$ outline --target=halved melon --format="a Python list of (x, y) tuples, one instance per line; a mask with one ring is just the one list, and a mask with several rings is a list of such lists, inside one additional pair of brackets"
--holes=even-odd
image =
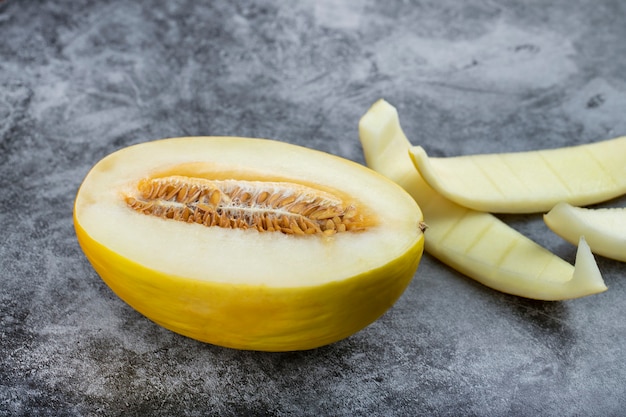
[(212, 344), (241, 349), (273, 351), (303, 350), (322, 346), (343, 339), (373, 322), (394, 304), (414, 276), (424, 245), (422, 214), (414, 200), (398, 185), (362, 165), (319, 151), (271, 140), (227, 137), (194, 137), (158, 140), (125, 148), (102, 159), (87, 175), (78, 192), (74, 209), (74, 223), (79, 243), (95, 270), (118, 296), (149, 319), (177, 333)]

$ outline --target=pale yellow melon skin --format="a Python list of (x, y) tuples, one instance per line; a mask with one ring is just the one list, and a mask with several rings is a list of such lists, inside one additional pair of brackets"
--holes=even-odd
[[(396, 302), (413, 278), (421, 259), (424, 247), (424, 234), (420, 231), (410, 245), (397, 256), (352, 276), (340, 275), (330, 267), (328, 273), (338, 275), (299, 285), (292, 284), (303, 280), (296, 270), (292, 280), (261, 282), (251, 269), (249, 283), (231, 282), (209, 270), (203, 277), (190, 277), (161, 271), (136, 262), (123, 253), (116, 252), (95, 239), (81, 223), (78, 195), (74, 211), (74, 225), (79, 244), (95, 270), (106, 283), (122, 300), (154, 322), (179, 334), (201, 341), (229, 348), (264, 351), (288, 351), (312, 349), (341, 340), (362, 329), (377, 319)], [(416, 204), (413, 215), (416, 227), (422, 219), (421, 210)], [(113, 169), (115, 165), (107, 159), (103, 166), (106, 171)], [(389, 181), (389, 187), (396, 187), (404, 196), (404, 191)], [(357, 173), (366, 167), (356, 166)], [(312, 261), (324, 262), (324, 258)]]

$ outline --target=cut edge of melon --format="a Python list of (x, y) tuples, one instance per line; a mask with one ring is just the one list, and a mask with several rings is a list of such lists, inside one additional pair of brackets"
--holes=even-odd
[(596, 261), (588, 244), (584, 236), (580, 236), (577, 249), (573, 275), (569, 285), (576, 288), (582, 293), (598, 293), (606, 291), (608, 288), (605, 283)]

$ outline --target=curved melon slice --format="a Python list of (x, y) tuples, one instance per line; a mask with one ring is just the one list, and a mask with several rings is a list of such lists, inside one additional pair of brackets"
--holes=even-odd
[(161, 140), (132, 146), (113, 153), (96, 164), (83, 181), (75, 201), (74, 220), (78, 241), (95, 270), (119, 297), (153, 321), (173, 331), (212, 344), (241, 349), (280, 351), (308, 349), (335, 342), (356, 332), (382, 315), (400, 296), (417, 270), (423, 248), (422, 213), (413, 199), (397, 185), (366, 167), (325, 153), (271, 140), (219, 137), (198, 137)]
[(561, 201), (580, 206), (602, 202), (626, 193), (626, 137), (589, 144), (553, 149), (524, 152), (470, 155), (442, 158), (428, 157), (424, 149), (418, 145), (410, 150), (415, 165), (426, 182), (438, 192), (452, 201), (475, 210), (498, 213), (522, 213), (545, 212)]
[(577, 207), (561, 202), (544, 215), (544, 220), (548, 227), (558, 235), (571, 243), (575, 244), (578, 236), (584, 235), (592, 251), (596, 254), (620, 261), (626, 262), (626, 208), (604, 208), (596, 209)]
[(428, 228), (425, 233), (425, 248), (427, 252), (450, 266), (485, 285), (502, 292), (529, 298), (545, 300), (557, 300), (575, 298), (601, 292), (607, 289), (588, 246), (581, 240), (574, 267), (513, 229), (490, 214), (469, 209), (451, 202), (429, 187), (412, 164), (409, 154), (411, 146), (400, 126), (397, 110), (383, 99), (374, 104), (360, 120), (359, 131), (367, 165), (398, 183), (413, 196), (423, 211)]

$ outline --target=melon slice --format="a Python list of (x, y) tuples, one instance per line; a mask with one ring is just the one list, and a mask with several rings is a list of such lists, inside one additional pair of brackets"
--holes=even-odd
[(551, 230), (569, 242), (575, 244), (577, 236), (584, 235), (592, 251), (597, 254), (609, 258), (626, 262), (626, 208), (600, 208), (596, 209), (573, 206), (562, 201), (544, 216), (544, 221)]
[(401, 128), (397, 110), (383, 99), (373, 105), (360, 120), (359, 131), (367, 165), (399, 184), (413, 196), (423, 211), (428, 228), (425, 233), (425, 250), (432, 255), (455, 269), (485, 285), (499, 291), (528, 298), (544, 300), (558, 300), (582, 297), (607, 290), (588, 245), (581, 239), (574, 267), (552, 253), (508, 226), (491, 214), (477, 211), (461, 206), (445, 198), (427, 184), (413, 165), (409, 156), (411, 145)]
[(429, 157), (421, 146), (411, 148), (411, 155), (415, 165), (426, 182), (439, 193), (454, 202), (475, 210), (497, 213), (524, 213), (545, 212), (561, 201), (581, 206), (602, 202), (626, 193), (626, 136), (619, 138), (583, 145), (536, 151), (507, 153), (479, 154), (443, 158)]
[(221, 346), (248, 350), (283, 351), (309, 349), (338, 341), (369, 325), (395, 303), (415, 274), (424, 245), (422, 214), (414, 200), (395, 183), (359, 164), (321, 152), (271, 140), (223, 137), (168, 138), (133, 146), (115, 152), (97, 163), (85, 178), (75, 199), (74, 222), (78, 241), (95, 270), (119, 297), (156, 323), (188, 337)]

